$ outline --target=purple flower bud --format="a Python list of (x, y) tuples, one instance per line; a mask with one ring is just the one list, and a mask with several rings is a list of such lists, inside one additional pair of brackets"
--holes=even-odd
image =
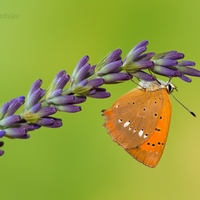
[(49, 103), (57, 105), (63, 105), (68, 104), (72, 102), (73, 102), (74, 98), (75, 99), (74, 95), (61, 95), (63, 96), (58, 96), (52, 99), (48, 100), (48, 104)]
[(22, 96), (14, 99), (12, 99), (9, 103), (8, 101), (9, 105), (9, 106), (5, 115), (4, 116), (4, 117), (9, 116), (14, 114), (24, 102), (25, 97)]
[(62, 112), (68, 112), (73, 113), (81, 111), (81, 107), (80, 106), (70, 105), (59, 105), (55, 107), (58, 108), (56, 109)]
[(60, 70), (62, 71), (58, 72), (54, 78), (54, 82), (55, 81), (59, 79), (65, 75), (66, 75), (66, 71), (64, 70)]
[(31, 87), (27, 96), (28, 99), (31, 94), (32, 96), (32, 93), (36, 91), (38, 89), (39, 89), (42, 84), (42, 80), (40, 79), (39, 79), (35, 81)]
[(121, 55), (122, 53), (121, 49), (117, 49), (113, 51), (108, 54), (104, 59), (105, 64), (106, 64), (119, 60), (121, 60)]
[(62, 120), (57, 118), (51, 118), (53, 119), (53, 123), (51, 124), (46, 124), (45, 127), (52, 128), (58, 128), (62, 126)]
[(183, 66), (179, 66), (178, 69), (178, 70), (184, 74), (192, 76), (200, 77), (200, 71), (196, 69), (184, 66), (183, 68)]
[(180, 78), (184, 81), (187, 82), (191, 82), (192, 80), (188, 77), (184, 75), (183, 74)]
[(137, 60), (149, 60), (156, 54), (153, 52), (148, 52), (148, 53), (140, 55)]
[(94, 78), (96, 79), (89, 80), (87, 84), (86, 83), (86, 87), (92, 88), (96, 88), (104, 84), (104, 79), (102, 78)]
[(68, 74), (67, 75), (65, 71), (63, 72), (65, 72), (62, 77), (60, 77), (56, 80), (54, 82), (54, 90), (63, 89), (68, 82), (70, 78)]
[(181, 77), (181, 72), (180, 72), (176, 70), (171, 69), (163, 66), (155, 66), (150, 70), (152, 71), (157, 74), (158, 74), (169, 77)]
[(12, 115), (10, 116), (3, 118), (5, 119), (0, 120), (0, 126), (9, 126), (19, 121), (20, 119), (21, 121), (21, 117), (18, 115)]
[(100, 69), (101, 70), (97, 72), (97, 75), (100, 76), (110, 73), (114, 71), (115, 72), (117, 68), (121, 67), (123, 63), (122, 62), (121, 60), (117, 60), (119, 61), (115, 61), (104, 66)]
[(48, 107), (44, 107), (40, 109), (37, 113), (37, 114), (40, 118), (43, 117), (51, 115), (56, 113), (57, 111), (55, 107), (51, 107), (47, 106)]
[(6, 131), (2, 130), (0, 130), (0, 138), (1, 138), (5, 135)]
[(26, 134), (27, 132), (26, 128), (21, 127), (17, 127), (15, 128), (9, 128), (5, 129), (6, 133), (5, 135), (10, 138), (20, 138)]
[(159, 59), (154, 61), (155, 65), (165, 66), (169, 67), (167, 66), (175, 66), (179, 63), (175, 60), (165, 59)]
[(142, 41), (136, 45), (135, 46), (132, 50), (135, 50), (141, 47), (145, 46), (145, 48), (148, 44), (148, 41), (146, 40), (144, 40)]
[(81, 59), (76, 66), (73, 72), (71, 77), (73, 78), (71, 79), (75, 79), (75, 77), (78, 72), (89, 60), (89, 56), (85, 56), (81, 58)]
[(37, 123), (37, 124), (41, 126), (52, 125), (54, 123), (54, 119), (52, 118), (40, 118)]
[(86, 101), (86, 97), (84, 96), (74, 96), (74, 100), (70, 103), (73, 104), (77, 104), (82, 103)]
[(38, 112), (41, 108), (42, 107), (41, 103), (38, 103), (36, 104), (28, 110), (29, 112), (34, 113)]
[(103, 88), (97, 88), (97, 89), (92, 92), (92, 93), (88, 95), (88, 97), (95, 98), (106, 98), (110, 97), (110, 93), (109, 92), (105, 92), (107, 91)]
[(58, 89), (54, 91), (53, 91), (49, 94), (47, 99), (51, 99), (60, 95), (61, 95), (62, 91), (62, 89)]
[(108, 74), (102, 77), (103, 78), (105, 83), (114, 83), (121, 82), (127, 80), (129, 80), (133, 77), (131, 76), (127, 73), (110, 73), (112, 74)]
[[(99, 73), (99, 71), (101, 71), (102, 68), (104, 68), (104, 66), (108, 65), (116, 61), (121, 61), (121, 55), (122, 51), (119, 49), (116, 50), (110, 53), (101, 60), (97, 65), (95, 69), (97, 74)], [(108, 67), (110, 66), (106, 67), (107, 68), (103, 70), (105, 71), (108, 68), (110, 68)], [(100, 72), (101, 75), (101, 73), (105, 73), (104, 72)]]
[(33, 94), (29, 95), (29, 98), (27, 98), (25, 105), (26, 110), (28, 110), (37, 103), (38, 103), (38, 102), (45, 94), (45, 90), (44, 90), (40, 88), (39, 88), (33, 92), (31, 93)]
[(1, 157), (4, 153), (4, 151), (2, 150), (0, 150), (0, 155)]
[(87, 62), (83, 67), (82, 65), (82, 68), (78, 71), (73, 80), (73, 84), (76, 85), (80, 82), (85, 79), (88, 72), (90, 68), (90, 66)]
[(133, 74), (132, 75), (137, 78), (141, 80), (150, 81), (154, 81), (155, 79), (156, 78), (152, 77), (153, 76), (147, 73), (142, 71), (137, 71), (139, 72), (136, 72)]
[(9, 107), (9, 103), (8, 102), (6, 103), (0, 107), (0, 119), (2, 119), (6, 113)]
[(87, 78), (93, 75), (95, 70), (96, 65), (94, 65), (90, 67), (87, 74), (86, 73), (86, 78)]
[(184, 58), (184, 54), (182, 53), (180, 53), (176, 51), (171, 51), (167, 52), (161, 53), (155, 55), (152, 59), (154, 60), (163, 59), (176, 60)]
[(42, 127), (37, 124), (27, 124), (26, 122), (25, 126), (24, 126), (20, 124), (21, 128), (22, 126), (25, 127), (27, 131), (31, 131), (41, 128), (39, 127)]
[(191, 67), (195, 66), (195, 62), (184, 60), (183, 61), (179, 61), (178, 66), (193, 66)]

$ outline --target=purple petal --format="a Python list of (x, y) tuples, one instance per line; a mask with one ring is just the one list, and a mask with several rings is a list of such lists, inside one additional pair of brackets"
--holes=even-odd
[(184, 74), (192, 76), (200, 77), (200, 71), (196, 69), (188, 67), (180, 67), (182, 66), (178, 67), (178, 71), (179, 70)]
[(57, 105), (63, 105), (68, 104), (72, 102), (73, 102), (74, 98), (75, 99), (74, 95), (62, 95), (64, 96), (60, 95), (62, 96), (58, 96), (52, 99), (48, 100), (48, 104), (49, 103)]
[(176, 51), (172, 51), (165, 53), (164, 58), (167, 59), (176, 60), (184, 58), (184, 54)]
[(81, 111), (81, 107), (80, 106), (70, 105), (60, 105), (62, 106), (58, 105), (60, 106), (56, 106), (57, 109), (62, 112), (68, 112), (73, 113)]
[(114, 71), (118, 68), (123, 65), (122, 61), (120, 60), (116, 61), (115, 61), (104, 66), (99, 70), (101, 71), (98, 71), (97, 75), (100, 76), (110, 73)]
[(144, 40), (142, 41), (136, 45), (134, 45), (136, 46), (132, 49), (135, 50), (141, 47), (146, 46), (148, 45), (148, 41), (146, 40)]
[(9, 100), (9, 108), (7, 110), (6, 115), (5, 113), (4, 117), (7, 116), (13, 115), (19, 108), (24, 102), (25, 97), (22, 96), (11, 100), (10, 102)]
[[(88, 95), (88, 97), (93, 98), (107, 98), (111, 96), (111, 94), (110, 93), (105, 91), (105, 89), (103, 90), (96, 90), (95, 93)], [(97, 88), (100, 89), (102, 88)]]
[(52, 92), (48, 95), (48, 99), (51, 99), (60, 95), (61, 95), (62, 91), (62, 89), (58, 89)]
[(6, 132), (7, 131), (1, 130), (0, 131), (0, 138), (4, 136)]
[(31, 87), (27, 96), (28, 99), (29, 97), (35, 90), (39, 89), (42, 84), (42, 80), (40, 79), (39, 79), (35, 81)]
[(20, 116), (18, 115), (12, 115), (10, 116), (9, 116), (5, 118), (0, 121), (0, 126), (9, 126), (19, 121), (20, 120), (21, 120)]
[(65, 74), (63, 76), (58, 79), (54, 82), (55, 88), (54, 87), (55, 90), (62, 89), (63, 89), (68, 82), (70, 78), (69, 75)]
[(54, 123), (54, 119), (50, 118), (40, 118), (37, 122), (37, 124), (41, 126), (52, 125)]
[(38, 103), (39, 100), (45, 95), (46, 91), (40, 88), (39, 88), (33, 92), (26, 101), (25, 106), (27, 110), (28, 110), (37, 103)]
[(71, 77), (72, 77), (73, 80), (74, 78), (78, 72), (82, 67), (83, 66), (89, 61), (89, 56), (85, 56), (81, 58), (81, 59), (76, 66), (73, 72)]
[(155, 65), (168, 66), (175, 66), (179, 63), (175, 60), (165, 59), (159, 59), (154, 61)]
[(53, 124), (45, 125), (45, 127), (52, 128), (58, 128), (62, 126), (62, 120), (57, 118), (52, 118), (54, 119)]
[(86, 78), (87, 78), (93, 75), (95, 70), (96, 65), (94, 65), (90, 67), (87, 74), (86, 73)]
[(9, 105), (8, 101), (7, 103), (3, 104), (0, 108), (0, 119), (2, 119), (6, 113), (8, 109)]
[(28, 131), (24, 128), (22, 127), (19, 127), (15, 128), (8, 128), (4, 130), (6, 130), (6, 134), (4, 134), (8, 137), (13, 138), (20, 138), (26, 134), (27, 132)]
[(161, 59), (165, 59), (176, 60), (184, 58), (184, 54), (182, 53), (180, 53), (176, 51), (171, 51), (167, 52), (161, 53), (155, 55), (154, 57), (153, 55), (153, 60)]
[(90, 68), (90, 66), (87, 62), (83, 67), (82, 65), (82, 68), (78, 71), (73, 80), (74, 80), (74, 84), (76, 85), (77, 84), (86, 78), (86, 76)]
[(140, 55), (137, 60), (149, 60), (156, 54), (153, 52), (148, 52), (148, 53)]
[(157, 74), (158, 74), (169, 77), (179, 77), (181, 76), (181, 72), (180, 72), (176, 70), (171, 69), (163, 66), (155, 66), (150, 70), (152, 71)]
[(153, 76), (147, 73), (142, 71), (139, 71), (132, 74), (132, 75), (137, 78), (141, 80), (150, 81), (154, 81), (155, 79), (156, 78), (152, 77)]
[(86, 83), (86, 87), (95, 88), (96, 88), (104, 84), (104, 79), (102, 78), (94, 78), (96, 79), (89, 80), (87, 84)]
[(41, 108), (37, 113), (37, 114), (39, 117), (43, 117), (51, 115), (56, 113), (57, 111), (58, 110), (54, 107), (43, 107), (45, 108)]
[(117, 49), (113, 51), (106, 56), (105, 60), (105, 64), (107, 64), (121, 59), (122, 50), (121, 49)]
[(130, 75), (127, 73), (111, 73), (113, 74), (109, 74), (102, 77), (103, 78), (105, 83), (115, 83), (124, 81), (129, 80), (131, 79)]
[(75, 99), (70, 103), (75, 104), (77, 104), (82, 103), (86, 101), (86, 97), (84, 96), (75, 96)]
[(180, 61), (178, 64), (178, 66), (195, 66), (195, 62), (184, 60), (185, 61)]
[(31, 131), (41, 128), (39, 127), (42, 127), (37, 124), (26, 124), (28, 125), (24, 126), (25, 127), (27, 131)]
[(42, 104), (41, 106), (41, 103), (38, 103), (36, 104), (28, 110), (30, 111), (28, 112), (34, 113), (38, 112), (41, 108)]
[(124, 64), (125, 65), (130, 63), (131, 62), (136, 61), (141, 54), (146, 51), (147, 48), (145, 47), (141, 47), (135, 50), (133, 48), (128, 54), (125, 59)]
[(184, 81), (187, 82), (191, 82), (192, 80), (188, 77), (184, 75), (183, 74), (180, 78)]

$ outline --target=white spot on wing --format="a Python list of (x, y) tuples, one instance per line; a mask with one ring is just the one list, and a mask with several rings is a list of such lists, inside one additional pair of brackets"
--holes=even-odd
[(122, 121), (122, 119), (120, 119), (117, 121), (121, 123)]
[(131, 121), (128, 121), (124, 123), (124, 127), (125, 127), (129, 126), (130, 122)]
[(138, 134), (141, 138), (144, 132), (142, 129), (138, 132)]
[(129, 130), (132, 130), (131, 126), (130, 128), (129, 126)]
[(147, 138), (149, 136), (146, 134), (142, 137)]
[(115, 108), (118, 108), (119, 106), (120, 105), (116, 105)]

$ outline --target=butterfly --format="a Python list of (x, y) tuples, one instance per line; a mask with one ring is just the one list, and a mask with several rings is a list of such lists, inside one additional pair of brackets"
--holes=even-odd
[(105, 120), (104, 126), (107, 130), (112, 139), (120, 145), (126, 151), (133, 157), (140, 162), (147, 166), (151, 167), (155, 167), (158, 163), (163, 153), (166, 143), (169, 130), (171, 117), (172, 109), (171, 103), (169, 95), (176, 88), (173, 84), (169, 82), (165, 83), (161, 81), (156, 80), (151, 82), (143, 81), (139, 82), (139, 87), (133, 90), (122, 96), (113, 104), (111, 108), (106, 110), (102, 111), (102, 115), (104, 116)]

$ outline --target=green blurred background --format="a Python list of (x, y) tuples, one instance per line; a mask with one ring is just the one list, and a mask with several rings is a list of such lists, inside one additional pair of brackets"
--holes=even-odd
[[(102, 109), (109, 108), (117, 98), (136, 86), (131, 82), (106, 87), (112, 94), (111, 98), (102, 100), (88, 99), (82, 106), (82, 112), (74, 114), (62, 113), (57, 113), (56, 117), (62, 118), (64, 126), (58, 129), (51, 129), (45, 128), (32, 132), (30, 140), (17, 140), (3, 139), (5, 143), (5, 155), (0, 158), (1, 179), (0, 184), (0, 200), (42, 200), (47, 199), (51, 200), (78, 199), (84, 200), (137, 199), (167, 199), (200, 199), (200, 135), (199, 126), (200, 122), (199, 89), (200, 82), (199, 78), (193, 78), (193, 83), (186, 83), (177, 78), (172, 81), (178, 86), (179, 92), (174, 95), (184, 104), (198, 115), (195, 119), (172, 98), (173, 110), (172, 120), (166, 149), (160, 162), (156, 168), (152, 169), (144, 166), (132, 158), (115, 143), (111, 140), (106, 131), (102, 126), (103, 120), (100, 113)], [(199, 70), (200, 58), (199, 54), (200, 34), (200, 0), (189, 0), (177, 1), (171, 0), (161, 1), (157, 0), (147, 1), (143, 0), (97, 1), (83, 1), (79, 0), (71, 1), (44, 1), (0, 0), (0, 14), (15, 14), (20, 16), (15, 19), (0, 19), (0, 55), (1, 77), (1, 103), (5, 102), (20, 95), (26, 95), (32, 83), (40, 77), (43, 81), (43, 88), (46, 89), (56, 73), (64, 68), (70, 75), (74, 67), (82, 56), (89, 55), (91, 64), (95, 64), (110, 51), (120, 47), (123, 51), (123, 57), (136, 44), (145, 39), (149, 41), (148, 51), (163, 52), (171, 50), (177, 50), (185, 53), (186, 59), (195, 61)]]

